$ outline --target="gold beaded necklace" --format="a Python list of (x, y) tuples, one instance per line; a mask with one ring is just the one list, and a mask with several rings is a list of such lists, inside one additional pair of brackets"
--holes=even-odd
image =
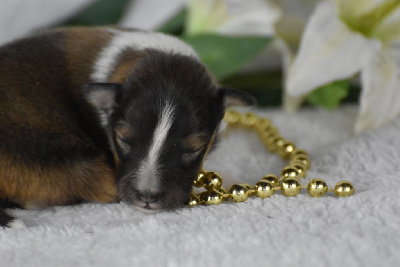
[(300, 193), (301, 188), (306, 188), (310, 196), (315, 197), (322, 197), (328, 192), (334, 192), (337, 197), (346, 197), (354, 194), (354, 188), (350, 182), (344, 180), (337, 183), (334, 189), (329, 189), (325, 181), (319, 178), (312, 179), (307, 186), (301, 185), (300, 178), (305, 178), (306, 173), (310, 166), (310, 159), (308, 154), (304, 149), (299, 149), (291, 142), (285, 140), (280, 134), (275, 126), (266, 118), (261, 118), (252, 113), (241, 114), (232, 110), (228, 110), (225, 115), (224, 120), (230, 126), (241, 126), (245, 128), (255, 130), (268, 150), (273, 153), (277, 153), (283, 160), (289, 160), (288, 164), (282, 170), (279, 178), (273, 174), (267, 174), (253, 186), (249, 184), (235, 184), (231, 186), (229, 192), (221, 186), (223, 182), (221, 176), (215, 172), (211, 172), (201, 171), (193, 184), (194, 187), (203, 187), (207, 190), (196, 195), (192, 190), (189, 202), (190, 207), (198, 205), (214, 205), (219, 204), (228, 199), (230, 199), (235, 202), (242, 202), (248, 199), (249, 196), (255, 195), (260, 198), (264, 199), (273, 195), (275, 191), (281, 191), (284, 196), (293, 197)]

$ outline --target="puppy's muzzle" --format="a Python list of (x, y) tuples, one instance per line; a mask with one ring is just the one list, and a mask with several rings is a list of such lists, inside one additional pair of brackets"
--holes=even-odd
[(140, 200), (141, 201), (148, 204), (157, 202), (162, 196), (162, 193), (156, 192), (145, 191), (141, 191), (137, 193)]

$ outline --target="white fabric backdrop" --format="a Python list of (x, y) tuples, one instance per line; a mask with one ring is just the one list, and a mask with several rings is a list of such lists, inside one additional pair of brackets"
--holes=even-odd
[[(314, 177), (323, 177), (332, 188), (338, 180), (347, 179), (354, 184), (356, 191), (353, 197), (339, 199), (332, 194), (318, 199), (312, 198), (305, 192), (295, 198), (287, 198), (278, 193), (264, 201), (253, 197), (244, 203), (226, 203), (216, 206), (188, 208), (151, 215), (142, 214), (123, 204), (87, 204), (65, 207), (56, 207), (41, 211), (15, 210), (14, 214), (26, 224), (26, 228), (0, 230), (0, 266), (257, 266), (397, 266), (400, 262), (400, 234), (400, 163), (400, 119), (382, 128), (356, 136), (351, 133), (357, 110), (351, 106), (331, 112), (309, 109), (294, 115), (288, 115), (276, 110), (256, 110), (259, 114), (269, 116), (276, 124), (284, 136), (309, 151), (312, 161), (312, 167), (302, 185)], [(252, 183), (267, 172), (278, 173), (284, 163), (275, 155), (267, 153), (253, 134), (237, 130), (222, 138), (220, 145), (209, 157), (206, 163), (207, 169), (220, 171), (223, 175)]]

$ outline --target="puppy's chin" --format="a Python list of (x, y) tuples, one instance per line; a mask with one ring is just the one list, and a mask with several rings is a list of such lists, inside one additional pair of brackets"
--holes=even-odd
[(149, 203), (138, 200), (135, 200), (130, 202), (123, 201), (125, 204), (126, 205), (131, 207), (138, 211), (139, 211), (146, 214), (152, 214), (163, 211), (164, 210), (160, 204), (161, 203)]
[(133, 206), (134, 208), (135, 209), (143, 213), (148, 214), (154, 214), (158, 212), (160, 212), (163, 210), (161, 209), (155, 209), (149, 208), (145, 206), (135, 206), (137, 205)]
[(184, 204), (180, 205), (175, 205), (167, 207), (160, 205), (160, 203), (149, 203), (151, 204), (140, 202), (142, 201), (138, 201), (127, 205), (132, 206), (133, 206), (134, 209), (143, 213), (148, 214), (153, 214), (165, 211), (169, 211), (184, 207)]

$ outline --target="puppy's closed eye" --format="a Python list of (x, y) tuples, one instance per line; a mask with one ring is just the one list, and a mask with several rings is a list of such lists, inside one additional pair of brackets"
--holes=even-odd
[(208, 138), (207, 134), (203, 133), (197, 133), (189, 136), (185, 141), (185, 149), (188, 151), (183, 154), (183, 161), (188, 164), (196, 160), (207, 146), (208, 142)]
[(187, 164), (191, 163), (192, 162), (197, 159), (202, 152), (204, 148), (198, 148), (198, 149), (188, 152), (184, 153), (183, 156), (183, 161)]
[(133, 136), (133, 129), (125, 124), (123, 121), (119, 121), (114, 128), (115, 140), (119, 148), (121, 149), (122, 153), (126, 155), (130, 152), (130, 146), (128, 140), (132, 138)]
[(129, 154), (130, 150), (130, 147), (126, 139), (118, 137), (116, 137), (116, 142), (123, 153), (124, 155)]

